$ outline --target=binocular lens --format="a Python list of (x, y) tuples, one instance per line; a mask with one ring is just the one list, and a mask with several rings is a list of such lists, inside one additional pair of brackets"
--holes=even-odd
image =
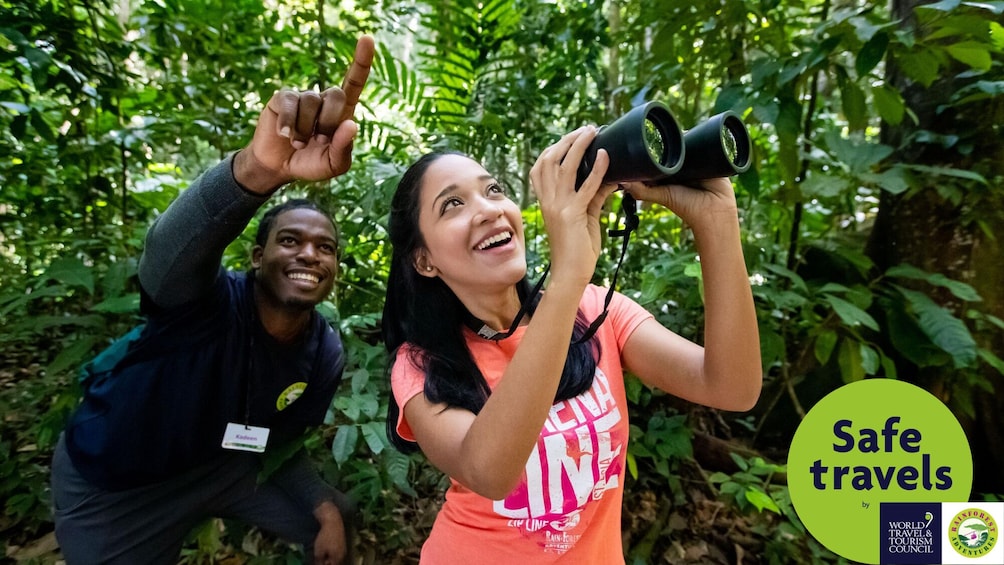
[(739, 116), (729, 110), (716, 115), (699, 124), (684, 134), (685, 146), (685, 159), (682, 167), (669, 181), (685, 184), (698, 180), (735, 175), (746, 171), (750, 167), (752, 147), (748, 132)]
[(584, 154), (577, 174), (576, 187), (580, 187), (591, 170), (598, 151), (603, 148), (609, 156), (609, 164), (603, 182), (641, 181), (669, 176), (679, 170), (684, 157), (684, 143), (682, 130), (666, 106), (654, 101), (636, 107), (609, 125), (602, 127)]
[(728, 160), (734, 164), (738, 164), (737, 162), (739, 150), (738, 149), (738, 144), (734, 134), (728, 127), (723, 127), (721, 132), (723, 149)]
[(646, 118), (644, 123), (643, 132), (643, 141), (646, 149), (654, 162), (661, 164), (663, 166), (669, 166), (666, 157), (666, 148), (661, 129), (650, 118)]

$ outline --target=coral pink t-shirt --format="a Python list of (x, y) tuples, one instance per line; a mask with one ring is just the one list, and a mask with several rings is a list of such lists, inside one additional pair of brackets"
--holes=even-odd
[[(615, 292), (607, 318), (596, 334), (601, 344), (601, 355), (591, 389), (577, 397), (553, 404), (535, 448), (528, 459), (520, 485), (503, 500), (491, 501), (451, 479), (446, 499), (420, 555), (423, 565), (458, 564), (519, 564), (553, 563), (610, 565), (624, 562), (621, 538), (621, 509), (629, 425), (620, 353), (629, 336), (651, 314), (627, 297)], [(465, 329), (466, 342), (492, 390), (497, 385), (525, 333), (525, 325), (503, 341), (488, 341)], [(410, 399), (423, 392), (425, 374), (409, 361), (407, 344), (399, 349), (391, 375), (392, 389), (401, 411), (396, 430), (404, 439), (415, 440), (402, 409)], [(590, 322), (602, 312), (606, 289), (588, 285), (579, 307)]]

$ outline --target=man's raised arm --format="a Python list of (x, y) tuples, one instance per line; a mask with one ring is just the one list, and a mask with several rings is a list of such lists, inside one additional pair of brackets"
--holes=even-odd
[(358, 41), (353, 61), (341, 88), (333, 87), (321, 92), (284, 90), (276, 91), (261, 113), (253, 138), (246, 147), (200, 176), (150, 227), (139, 267), (139, 278), (145, 293), (159, 307), (172, 307), (191, 301), (209, 290), (218, 274), (220, 261), (227, 245), (238, 237), (261, 205), (281, 186), (295, 180), (322, 181), (341, 175), (350, 169), (353, 139), (359, 129), (352, 117), (369, 74), (374, 54), (373, 38), (364, 35)]

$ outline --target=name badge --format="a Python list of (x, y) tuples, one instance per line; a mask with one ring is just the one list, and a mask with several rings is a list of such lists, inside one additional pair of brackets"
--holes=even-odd
[(234, 423), (228, 423), (222, 442), (222, 447), (226, 449), (249, 451), (260, 453), (264, 452), (270, 430), (266, 428)]

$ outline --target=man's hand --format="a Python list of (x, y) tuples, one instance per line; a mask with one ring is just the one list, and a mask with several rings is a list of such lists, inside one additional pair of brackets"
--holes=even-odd
[(372, 37), (364, 35), (358, 40), (353, 61), (345, 77), (341, 88), (333, 87), (322, 92), (282, 90), (276, 92), (268, 102), (260, 117), (252, 140), (249, 145), (235, 156), (233, 166), (235, 180), (248, 190), (260, 194), (269, 194), (281, 185), (294, 180), (316, 181), (329, 179), (344, 173), (351, 167), (352, 142), (359, 128), (352, 117), (369, 74), (375, 49)]
[(343, 563), (347, 553), (347, 543), (344, 523), (337, 507), (331, 502), (326, 501), (322, 503), (315, 509), (314, 514), (320, 525), (320, 530), (314, 542), (314, 565), (339, 565)]

